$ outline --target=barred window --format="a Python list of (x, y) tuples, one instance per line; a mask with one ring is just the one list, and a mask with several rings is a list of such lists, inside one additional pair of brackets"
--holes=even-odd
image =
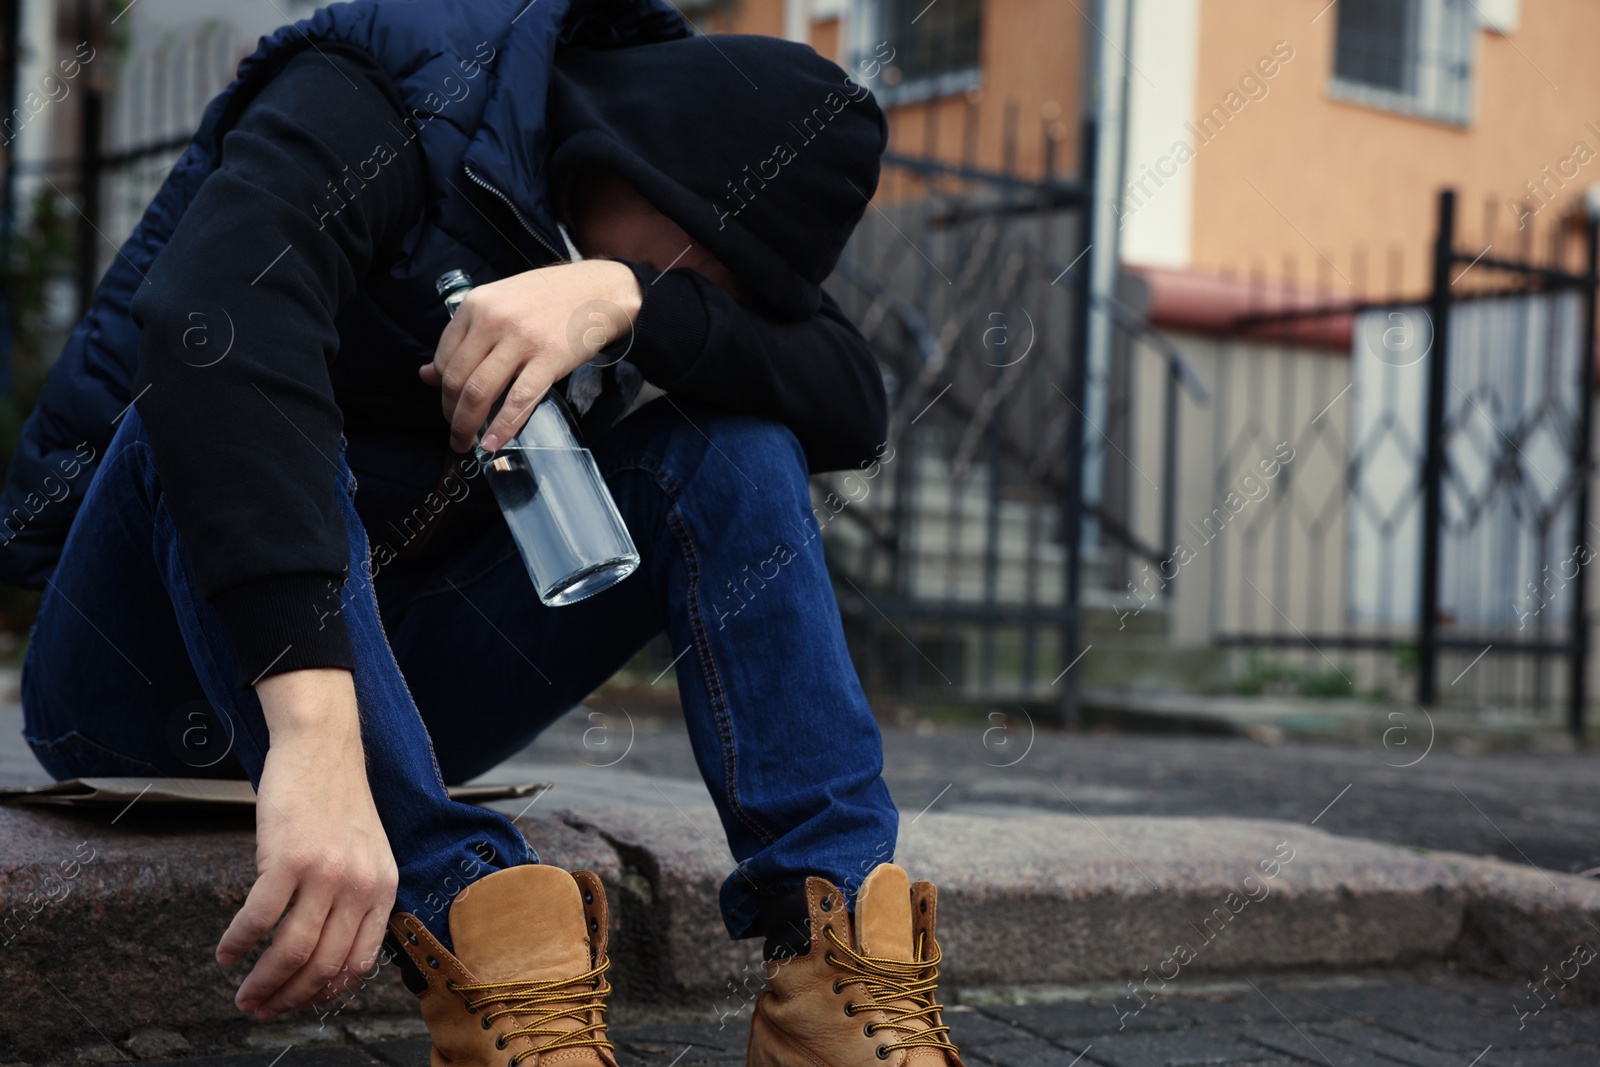
[(889, 0), (888, 36), (897, 50), (896, 63), (905, 82), (918, 82), (975, 71), (979, 66), (982, 0)]
[(1469, 120), (1471, 104), (1471, 61), (1477, 23), (1471, 0), (1338, 0), (1332, 94), (1352, 102), (1458, 123)]
[(1418, 0), (1341, 0), (1338, 10), (1335, 74), (1342, 80), (1403, 93), (1411, 93), (1415, 78), (1416, 37)]

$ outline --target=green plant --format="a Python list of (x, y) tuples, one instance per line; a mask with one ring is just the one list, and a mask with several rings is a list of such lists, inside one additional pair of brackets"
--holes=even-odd
[(35, 195), (21, 230), (12, 237), (9, 260), (0, 264), (0, 281), (10, 295), (12, 312), (11, 395), (0, 399), (0, 458), (8, 465), (14, 452), (21, 424), (35, 403), (57, 352), (48, 350), (56, 340), (50, 329), (48, 306), (49, 288), (53, 280), (70, 276), (74, 262), (74, 229), (71, 205), (48, 184)]
[(1310, 671), (1300, 667), (1252, 653), (1247, 671), (1233, 681), (1233, 692), (1242, 695), (1292, 695), (1323, 699), (1358, 696), (1351, 684), (1348, 671), (1331, 665), (1324, 671)]
[[(35, 404), (55, 355), (60, 336), (52, 331), (47, 304), (52, 281), (71, 276), (74, 260), (75, 229), (71, 205), (48, 184), (34, 197), (22, 227), (12, 238), (9, 257), (0, 263), (0, 282), (10, 296), (12, 321), (10, 325), (12, 386), (8, 395), (0, 395), (0, 470), (8, 469), (16, 450), (23, 423)], [(36, 612), (39, 593), (7, 586), (0, 588), (0, 631), (25, 632)], [(0, 660), (7, 654), (0, 648)]]

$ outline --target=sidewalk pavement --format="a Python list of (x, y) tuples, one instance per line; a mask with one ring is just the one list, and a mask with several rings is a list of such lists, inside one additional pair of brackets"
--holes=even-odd
[[(1194, 982), (1173, 995), (1146, 999), (1142, 1008), (1125, 992), (1093, 986), (963, 991), (944, 1016), (965, 1060), (976, 1067), (1226, 1067), (1293, 1067), (1328, 1064), (1334, 1067), (1591, 1067), (1600, 1060), (1600, 1007), (1551, 1007), (1521, 1021), (1507, 1007), (1503, 984), (1441, 968), (1421, 969), (1343, 974), (1255, 973), (1224, 981)], [(189, 1067), (425, 1067), (429, 1045), (418, 1019), (410, 1016), (336, 1020), (331, 1025), (279, 1024), (208, 1042), (191, 1043), (170, 1031), (144, 1031), (138, 1047), (184, 1054), (160, 1063)], [(627, 1067), (738, 1067), (743, 1063), (749, 1012), (717, 1020), (703, 1011), (647, 1012), (620, 1005), (609, 1033)]]
[[(1600, 866), (1599, 750), (1585, 753), (1506, 751), (1445, 737), (1419, 708), (1405, 713), (1371, 707), (1365, 743), (1268, 742), (1238, 737), (1057, 732), (1035, 727), (1022, 708), (998, 709), (976, 724), (938, 724), (885, 708), (885, 777), (897, 801), (912, 817), (923, 810), (1004, 816), (1021, 809), (1079, 815), (1211, 816), (1310, 822), (1331, 833), (1430, 849), (1490, 856), (1572, 874)], [(641, 694), (623, 693), (563, 718), (506, 768), (513, 771), (525, 762), (564, 762), (597, 770), (590, 790), (610, 789), (611, 779), (632, 772), (695, 780), (699, 774), (681, 722), (643, 713)]]
[[(1113, 1023), (1137, 1004), (1127, 983), (1195, 997), (1220, 975), (1347, 972), (1364, 968), (1459, 967), (1487, 975), (1449, 996), (1486, 999), (1485, 1017), (1554, 1033), (1571, 1004), (1600, 993), (1600, 967), (1582, 958), (1577, 946), (1600, 947), (1600, 882), (1517, 863), (1327, 833), (1348, 801), (1366, 793), (1407, 807), (1417, 786), (1494, 825), (1495, 797), (1562, 807), (1595, 765), (1583, 757), (1514, 766), (1515, 774), (1486, 783), (1480, 773), (1451, 790), (1447, 782), (1505, 764), (1439, 753), (1429, 762), (1357, 775), (1350, 758), (1373, 762), (1374, 753), (1228, 743), (1223, 748), (1142, 748), (1133, 740), (1035, 736), (1022, 760), (1014, 722), (1001, 733), (891, 731), (891, 783), (906, 804), (896, 856), (913, 874), (939, 883), (946, 988), (975, 998), (974, 1027), (995, 1017), (980, 988), (1113, 986), (1121, 992)], [(224, 974), (211, 961), (211, 947), (252, 881), (251, 820), (238, 814), (177, 815), (135, 805), (122, 813), (0, 809), (0, 897), (10, 917), (0, 955), (0, 981), (33, 994), (0, 1000), (0, 1062), (109, 1058), (114, 1044), (147, 1058), (167, 1054), (153, 1027), (203, 1049), (209, 1035), (237, 1026), (230, 995), (243, 969)], [(717, 887), (732, 868), (710, 800), (698, 780), (645, 770), (675, 764), (684, 751), (677, 731), (628, 720), (627, 739), (582, 708), (525, 756), (495, 772), (503, 780), (551, 782), (553, 788), (533, 801), (503, 805), (548, 862), (598, 871), (614, 905), (613, 956), (619, 1003), (725, 1023), (746, 1007), (761, 984), (756, 943), (726, 943), (715, 904)], [(1225, 770), (1219, 782), (1245, 812), (1257, 777), (1299, 816), (1283, 819), (1105, 814), (1096, 809), (1140, 799), (1088, 781), (1082, 765), (1057, 778), (1061, 760), (1082, 759), (1083, 749), (1112, 766), (1146, 752), (1146, 765)], [(331, 1020), (334, 1029), (407, 1017), (411, 1002), (392, 975), (382, 973)], [(1045, 1046), (979, 1055), (1005, 1067), (1071, 1061), (1073, 1040), (1111, 1033), (1048, 1031), (1029, 1030)], [(1245, 1053), (1127, 1053), (1130, 1063), (1273, 1062), (1253, 1036)], [(1351, 1029), (1349, 1062), (1395, 1062)], [(1503, 1063), (1596, 1062), (1530, 1048)], [(1195, 1007), (1203, 1032), (1237, 1036), (1236, 1024)], [(987, 797), (1043, 794), (1046, 783), (1057, 808), (995, 802)], [(914, 781), (954, 779), (918, 795), (894, 779), (911, 766)], [(1290, 763), (1289, 783), (1255, 773), (1268, 758)], [(327, 1063), (368, 1062), (357, 1049), (339, 1049)], [(1305, 1022), (1337, 1028), (1349, 1013), (1320, 1017)], [(969, 744), (989, 759), (964, 761), (957, 746)], [(1458, 1049), (1429, 1043), (1450, 1063)], [(1153, 1004), (1133, 1019), (1163, 1017)]]
[[(1200, 818), (1094, 817), (1016, 810), (1005, 816), (931, 812), (905, 818), (897, 857), (911, 872), (939, 883), (946, 982), (952, 987), (1193, 981), (1207, 975), (1293, 970), (1341, 970), (1451, 961), (1495, 974), (1508, 1017), (1515, 997), (1537, 1006), (1527, 986), (1560, 974), (1545, 996), (1600, 993), (1600, 967), (1575, 962), (1576, 945), (1600, 945), (1600, 882), (1484, 859), (1373, 843), (1286, 821)], [(224, 973), (211, 962), (212, 944), (250, 885), (252, 844), (248, 817), (178, 815), (136, 805), (121, 813), (0, 808), (0, 898), (11, 903), (35, 893), (33, 909), (12, 910), (11, 942), (0, 954), (0, 984), (37, 992), (0, 1003), (0, 1046), (24, 1058), (54, 1056), (91, 1033), (115, 1043), (151, 1026), (198, 1034), (232, 1019), (230, 992), (242, 971)], [(592, 768), (545, 764), (532, 770), (554, 786), (521, 815), (518, 824), (548, 862), (598, 871), (614, 903), (613, 957), (619, 1001), (673, 1006), (700, 1005), (709, 1019), (730, 1017), (761, 987), (757, 943), (722, 939), (716, 889), (731, 868), (709, 799), (698, 782), (620, 774), (597, 799)], [(410, 1003), (395, 978), (381, 974), (341, 1017), (406, 1013)]]
[[(1376, 742), (1393, 724), (1406, 722), (1427, 727), (1440, 742), (1503, 751), (1570, 752), (1574, 744), (1562, 710), (1539, 711), (1525, 708), (1436, 708), (1425, 715), (1415, 703), (1275, 694), (1207, 694), (1170, 690), (1087, 687), (1081, 693), (1084, 720), (1128, 730), (1180, 732), (1279, 740), (1292, 738), (1362, 744)], [(1600, 737), (1592, 723), (1587, 733), (1591, 742)]]

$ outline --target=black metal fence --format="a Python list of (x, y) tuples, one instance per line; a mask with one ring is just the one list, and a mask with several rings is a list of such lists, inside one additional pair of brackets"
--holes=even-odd
[[(1572, 218), (1557, 221), (1539, 255), (1529, 239), (1512, 255), (1497, 253), (1493, 235), (1469, 243), (1460, 233), (1454, 193), (1439, 195), (1430, 292), (1411, 300), (1330, 303), (1249, 317), (1238, 324), (1241, 334), (1297, 329), (1342, 317), (1355, 320), (1344, 389), (1331, 376), (1309, 391), (1289, 436), (1301, 454), (1323, 448), (1343, 467), (1337, 480), (1323, 483), (1292, 476), (1254, 531), (1259, 550), (1219, 557), (1262, 609), (1230, 612), (1220, 594), (1217, 643), (1244, 648), (1310, 649), (1320, 656), (1364, 651), (1414, 661), (1416, 702), (1540, 707), (1559, 694), (1571, 729), (1580, 735), (1587, 701), (1587, 564), (1596, 554), (1589, 515), (1596, 287), (1596, 223)], [(1344, 535), (1343, 560), (1330, 567), (1325, 551), (1334, 532)], [(1295, 385), (1284, 384), (1278, 415), (1294, 410)], [(1341, 577), (1339, 590), (1318, 584), (1330, 572)], [(1241, 427), (1258, 417), (1263, 404), (1239, 417)], [(1303, 417), (1326, 400), (1322, 415)], [(1342, 400), (1341, 417), (1325, 417)]]
[[(1106, 367), (1087, 366), (1086, 182), (1038, 180), (895, 156), (883, 212), (863, 224), (836, 279), (836, 291), (880, 353), (893, 402), (894, 475), (856, 496), (848, 480), (824, 480), (841, 507), (829, 544), (858, 665), (869, 685), (925, 700), (1046, 701), (1072, 712), (1074, 666), (1105, 630), (1124, 631), (1137, 614), (1157, 645), (1180, 642), (1173, 597), (1180, 586), (1202, 601), (1186, 640), (1314, 664), (1328, 679), (1322, 695), (1466, 706), (1541, 707), (1558, 696), (1572, 730), (1582, 730), (1587, 656), (1585, 565), (1595, 553), (1588, 538), (1596, 229), (1564, 220), (1549, 240), (1507, 256), (1457, 233), (1453, 193), (1441, 194), (1431, 291), (1409, 299), (1316, 301), (1239, 318), (1225, 337), (1162, 336), (1134, 308), (1105, 296), (1092, 306), (1116, 325)], [(1255, 506), (1249, 477), (1271, 484), (1271, 499)], [(1245, 516), (1222, 504), (1245, 493)]]
[(868, 685), (953, 701), (999, 692), (1051, 697), (1070, 707), (1073, 680), (1068, 669), (1079, 648), (1082, 502), (1083, 429), (1089, 384), (1081, 358), (1087, 339), (1091, 249), (1086, 223), (1092, 192), (1094, 131), (1085, 129), (1076, 180), (1053, 176), (1054, 143), (1046, 129), (1046, 174), (1026, 180), (1015, 172), (892, 154), (886, 158), (880, 202), (857, 231), (835, 278), (835, 292), (880, 354), (890, 397), (891, 427), (886, 473), (868, 488), (855, 474), (824, 478), (824, 492), (843, 502), (828, 542), (854, 655)]

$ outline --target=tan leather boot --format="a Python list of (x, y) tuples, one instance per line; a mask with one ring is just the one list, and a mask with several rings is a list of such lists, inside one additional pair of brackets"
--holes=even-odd
[(868, 875), (857, 894), (854, 923), (846, 911), (842, 893), (826, 879), (812, 877), (806, 882), (811, 944), (806, 954), (768, 963), (769, 988), (755, 1003), (746, 1067), (885, 1067), (964, 1067), (941, 1016), (936, 987), (941, 954), (935, 939), (937, 889), (928, 881), (911, 885), (904, 870), (892, 864), (880, 864)]
[(545, 865), (521, 865), (493, 873), (471, 884), (451, 904), (447, 920), (456, 954), (448, 953), (412, 913), (400, 913), (390, 918), (390, 931), (428, 983), (416, 996), (433, 1043), (431, 1067), (532, 1067), (558, 1058), (565, 1067), (617, 1067), (603, 1018), (607, 993), (607, 905), (600, 878), (588, 871), (571, 872)]

